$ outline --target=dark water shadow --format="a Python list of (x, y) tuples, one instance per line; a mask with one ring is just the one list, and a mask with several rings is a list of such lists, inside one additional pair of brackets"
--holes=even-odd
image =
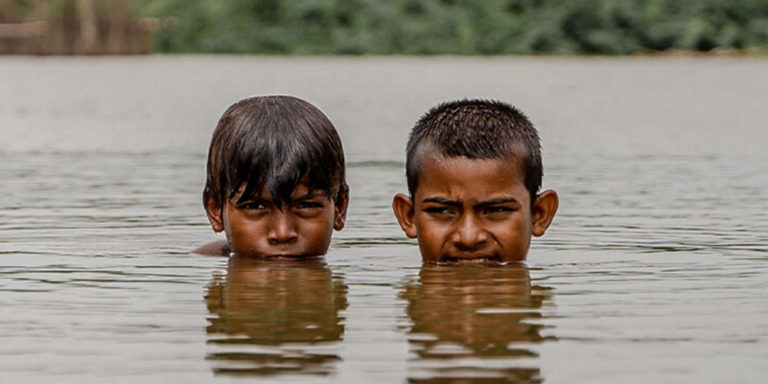
[(410, 383), (539, 383), (544, 381), (536, 362), (537, 353), (529, 349), (530, 344), (556, 339), (541, 334), (546, 326), (537, 322), (544, 317), (541, 306), (550, 298), (548, 288), (532, 286), (527, 266), (520, 264), (500, 266), (455, 266), (423, 265), (417, 280), (406, 282), (399, 297), (407, 301), (406, 313), (412, 325), (408, 335), (411, 353), (408, 371)]
[(322, 260), (282, 261), (241, 258), (231, 258), (225, 275), (215, 275), (208, 287), (205, 299), (210, 316), (207, 329), (209, 350), (207, 359), (212, 362), (212, 371), (218, 375), (242, 375), (271, 376), (287, 374), (318, 375), (328, 375), (334, 372), (337, 364), (341, 359), (338, 353), (344, 333), (344, 328), (342, 311), (347, 307), (347, 287), (341, 276), (335, 275)]

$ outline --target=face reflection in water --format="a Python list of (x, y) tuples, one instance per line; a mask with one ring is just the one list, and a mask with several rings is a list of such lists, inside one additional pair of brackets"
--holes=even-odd
[(483, 382), (494, 379), (518, 383), (537, 383), (543, 380), (535, 366), (536, 353), (516, 344), (540, 343), (554, 338), (543, 335), (545, 326), (535, 323), (542, 315), (542, 310), (549, 298), (547, 289), (539, 287), (532, 288), (528, 271), (524, 264), (450, 266), (426, 264), (420, 270), (418, 281), (407, 282), (399, 297), (407, 301), (407, 315), (412, 325), (408, 335), (412, 350), (416, 357), (409, 362), (409, 382), (475, 382), (471, 377)]
[(215, 374), (271, 376), (283, 373), (328, 374), (334, 370), (334, 364), (340, 360), (334, 349), (336, 342), (340, 341), (344, 332), (340, 311), (347, 307), (347, 287), (339, 276), (334, 276), (322, 259), (288, 260), (284, 261), (234, 257), (230, 259), (226, 276), (215, 276), (208, 287), (205, 299), (210, 316), (207, 329), (209, 350), (208, 356)]

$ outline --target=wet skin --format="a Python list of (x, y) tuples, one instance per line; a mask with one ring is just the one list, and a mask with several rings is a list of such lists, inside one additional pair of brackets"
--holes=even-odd
[(547, 190), (538, 195), (532, 206), (530, 200), (530, 195), (525, 187), (517, 160), (513, 158), (507, 160), (489, 159), (471, 159), (464, 157), (448, 157), (428, 152), (422, 154), (418, 186), (413, 199), (403, 194), (396, 195), (393, 202), (393, 208), (401, 226), (408, 237), (417, 238), (423, 261), (431, 262), (465, 263), (474, 262), (504, 262), (525, 260), (529, 248), (531, 235), (542, 236), (549, 226), (557, 209), (558, 199), (555, 191)]
[[(284, 202), (280, 208), (265, 188), (258, 198), (237, 203), (246, 186), (241, 186), (237, 193), (221, 207), (212, 199), (206, 200), (206, 210), (213, 229), (217, 232), (225, 231), (228, 244), (215, 253), (232, 252), (240, 256), (297, 257), (322, 256), (328, 251), (333, 230), (341, 230), (344, 226), (348, 199), (346, 194), (337, 201), (330, 199), (321, 191), (310, 191), (304, 179), (292, 192), (290, 202)], [(207, 246), (203, 246), (198, 253), (205, 253)]]

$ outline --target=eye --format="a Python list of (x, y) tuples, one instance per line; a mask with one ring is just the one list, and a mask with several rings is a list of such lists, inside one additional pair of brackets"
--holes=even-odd
[(298, 202), (295, 206), (296, 209), (322, 209), (324, 206), (324, 204), (320, 202), (316, 201), (300, 201), (302, 202)]
[(515, 209), (507, 206), (489, 206), (491, 207), (486, 207), (483, 211), (483, 215), (488, 215), (494, 217), (500, 216), (504, 216), (515, 211)]
[(291, 204), (291, 208), (293, 213), (299, 217), (307, 219), (317, 217), (322, 214), (323, 210), (326, 206), (323, 200), (306, 200), (302, 201), (296, 201)]
[(239, 209), (250, 210), (262, 210), (266, 209), (265, 205), (260, 201), (249, 201), (244, 203), (243, 203), (238, 206)]
[(454, 214), (455, 212), (454, 208), (450, 207), (442, 206), (433, 206), (431, 207), (427, 207), (423, 210), (431, 215), (436, 216), (450, 216)]

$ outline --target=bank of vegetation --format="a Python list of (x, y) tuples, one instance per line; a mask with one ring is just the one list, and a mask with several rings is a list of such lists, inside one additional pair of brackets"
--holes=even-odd
[(148, 2), (132, 0), (0, 0), (0, 54), (133, 54), (148, 53), (152, 45), (152, 33), (157, 20), (139, 17), (139, 11)]
[[(269, 54), (625, 54), (679, 51), (707, 52), (718, 51), (755, 53), (768, 53), (768, 0), (393, 0), (98, 0), (101, 9), (109, 9), (103, 4), (122, 3), (121, 9), (131, 11), (137, 26), (152, 27), (152, 52), (250, 53)], [(0, 23), (4, 23), (3, 8), (25, 9), (29, 21), (35, 4), (43, 0), (0, 0)], [(96, 0), (45, 0), (44, 3), (67, 4), (77, 10)], [(91, 23), (99, 33), (109, 31), (108, 22)], [(75, 35), (84, 31), (83, 27), (73, 27)], [(109, 16), (110, 10), (95, 12)], [(141, 27), (134, 32), (141, 39)]]

